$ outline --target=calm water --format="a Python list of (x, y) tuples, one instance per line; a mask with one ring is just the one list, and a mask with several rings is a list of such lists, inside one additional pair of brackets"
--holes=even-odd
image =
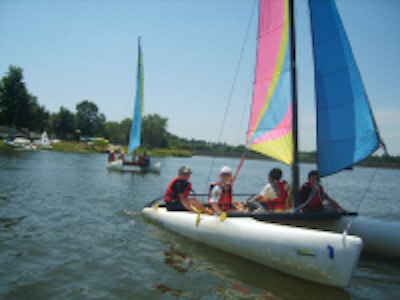
[[(235, 168), (239, 161), (235, 159), (213, 159), (205, 157), (183, 158), (162, 158), (162, 174), (139, 174), (110, 172), (105, 169), (106, 155), (47, 152), (0, 152), (0, 299), (261, 299), (396, 299), (400, 293), (400, 262), (389, 259), (362, 256), (349, 287), (343, 290), (331, 288), (294, 278), (178, 236), (143, 219), (139, 212), (145, 203), (163, 194), (166, 186), (181, 165), (189, 165), (193, 168), (192, 181), (197, 193), (205, 193), (209, 174), (215, 175), (220, 167), (227, 164)], [(324, 180), (324, 186), (329, 194), (350, 210), (356, 208), (365, 194), (359, 213), (367, 216), (380, 219), (400, 221), (400, 170), (356, 168)], [(288, 168), (277, 163), (249, 160), (244, 164), (235, 187), (235, 192), (256, 193), (264, 185), (268, 171), (274, 166), (282, 167), (286, 176), (290, 173)], [(301, 165), (303, 179), (313, 165)]]

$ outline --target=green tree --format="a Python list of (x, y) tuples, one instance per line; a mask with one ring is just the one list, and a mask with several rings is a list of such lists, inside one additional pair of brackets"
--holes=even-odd
[(39, 105), (35, 99), (31, 104), (31, 108), (30, 109), (32, 117), (30, 125), (31, 130), (36, 130), (40, 132), (47, 130), (47, 132), (50, 128), (50, 113), (46, 110), (44, 106)]
[(152, 148), (154, 147), (163, 148), (168, 147), (168, 140), (167, 138), (168, 134), (166, 129), (168, 118), (163, 118), (157, 114), (150, 115), (144, 116), (142, 124), (142, 144), (146, 147)]
[(120, 123), (116, 122), (107, 122), (105, 125), (105, 137), (108, 138), (111, 143), (118, 144), (127, 144), (131, 123), (131, 119), (127, 118)]
[(0, 120), (2, 124), (17, 128), (26, 127), (30, 127), (32, 120), (32, 108), (36, 103), (36, 99), (29, 94), (23, 81), (23, 71), (20, 67), (10, 66), (7, 75), (3, 77), (0, 83)]
[(104, 133), (104, 127), (106, 120), (104, 114), (100, 114), (98, 108), (96, 104), (87, 100), (85, 100), (79, 103), (78, 103), (76, 107), (77, 111), (76, 115), (77, 127), (81, 131), (82, 135), (88, 136), (103, 135)]
[(61, 107), (59, 112), (51, 116), (51, 128), (52, 130), (59, 138), (64, 139), (71, 139), (73, 136), (75, 132), (75, 115), (66, 108), (62, 107)]

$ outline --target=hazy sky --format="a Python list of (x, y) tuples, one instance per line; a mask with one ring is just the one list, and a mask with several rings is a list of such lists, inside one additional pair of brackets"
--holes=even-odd
[[(222, 131), (221, 141), (236, 145), (245, 143), (250, 108), (255, 64), (257, 13), (251, 18), (253, 8), (258, 6), (254, 0), (101, 0), (97, 1), (77, 0), (62, 1), (20, 0), (0, 0), (0, 77), (4, 76), (11, 64), (23, 68), (25, 81), (28, 89), (50, 112), (58, 112), (62, 105), (74, 112), (77, 103), (86, 99), (95, 102), (108, 121), (120, 121), (127, 117), (131, 118), (136, 87), (137, 39), (141, 35), (144, 63), (145, 97), (144, 114), (156, 113), (168, 119), (168, 131), (182, 137), (216, 141)], [(338, 0), (337, 5), (351, 44), (382, 136), (392, 154), (400, 155), (400, 0)], [(300, 150), (315, 150), (315, 114), (311, 44), (307, 0), (296, 0), (296, 11), (299, 100), (300, 110)], [(234, 87), (233, 84), (243, 45), (243, 55)], [(228, 102), (230, 102), (226, 122), (222, 128), (222, 122)], [(244, 44), (248, 26), (250, 31)]]

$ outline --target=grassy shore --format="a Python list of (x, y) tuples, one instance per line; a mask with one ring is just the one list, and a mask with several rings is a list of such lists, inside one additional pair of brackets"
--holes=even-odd
[[(98, 145), (89, 145), (85, 142), (71, 141), (61, 141), (61, 142), (52, 144), (53, 148), (53, 151), (81, 153), (107, 153), (107, 147)], [(241, 155), (234, 153), (196, 153), (196, 152), (184, 149), (159, 149), (146, 150), (150, 156), (157, 157), (166, 157), (170, 156), (179, 157), (190, 157), (194, 155), (198, 155), (222, 157), (240, 157)], [(371, 157), (358, 164), (358, 166), (386, 168), (393, 168), (400, 169), (400, 161), (398, 157), (394, 157), (390, 159), (377, 159)], [(301, 162), (310, 163), (316, 163), (316, 158), (307, 153), (300, 153), (299, 158)], [(254, 152), (250, 152), (245, 156), (249, 159), (253, 158), (260, 159), (270, 159)], [(0, 149), (13, 149), (4, 144), (3, 140), (0, 140)], [(144, 149), (139, 149), (138, 154), (144, 153)], [(121, 149), (126, 153), (126, 146)]]
[[(67, 152), (84, 153), (107, 153), (107, 147), (98, 145), (89, 145), (85, 142), (71, 141), (59, 141), (61, 142), (52, 144), (53, 151)], [(155, 157), (165, 157), (169, 156), (182, 157), (192, 157), (195, 153), (189, 150), (181, 149), (153, 149), (147, 151), (148, 154)], [(0, 140), (0, 149), (12, 149), (11, 147), (4, 144), (3, 140)], [(138, 153), (142, 153), (145, 151), (139, 148)], [(126, 146), (121, 149), (126, 153)]]

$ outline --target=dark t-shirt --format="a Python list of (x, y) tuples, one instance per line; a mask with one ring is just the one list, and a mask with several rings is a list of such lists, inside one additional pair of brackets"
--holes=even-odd
[(186, 181), (178, 179), (178, 180), (175, 181), (171, 188), (174, 194), (172, 198), (178, 201), (179, 202), (175, 202), (167, 203), (166, 206), (168, 211), (186, 211), (186, 209), (179, 200), (178, 198), (178, 194), (183, 194), (189, 183)]
[(302, 204), (306, 202), (311, 192), (311, 188), (307, 185), (304, 185), (300, 188), (299, 193), (299, 198), (300, 204)]
[(178, 194), (182, 194), (188, 185), (189, 183), (187, 181), (177, 179), (172, 186), (172, 191), (174, 192), (174, 196), (176, 196), (176, 198)]

